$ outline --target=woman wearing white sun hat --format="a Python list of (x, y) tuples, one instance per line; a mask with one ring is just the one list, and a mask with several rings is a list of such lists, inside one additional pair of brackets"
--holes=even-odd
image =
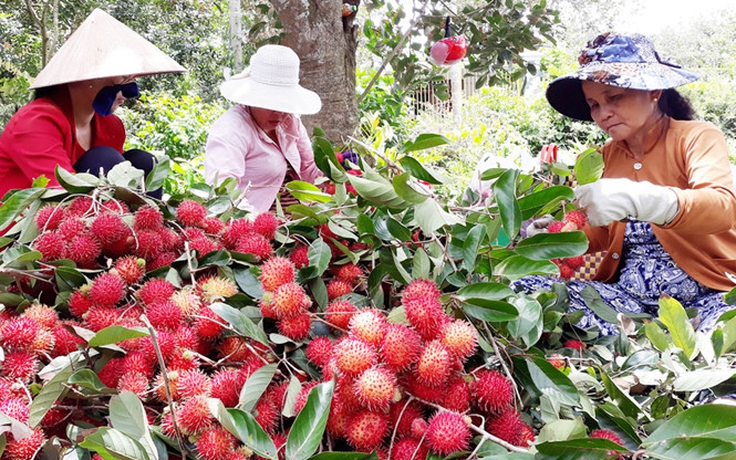
[(211, 184), (218, 183), (229, 177), (235, 178), (245, 195), (239, 207), (252, 211), (265, 212), (272, 208), (280, 191), (282, 205), (287, 204), (282, 186), (287, 181), (295, 179), (312, 182), (322, 175), (315, 164), (310, 140), (306, 129), (296, 114), (315, 114), (321, 109), (321, 100), (315, 92), (306, 89), (299, 84), (299, 57), (292, 49), (280, 45), (264, 45), (254, 54), (247, 69), (223, 82), (219, 89), (225, 98), (236, 103), (215, 122), (209, 133), (204, 161), (206, 181)]
[(138, 76), (166, 73), (180, 73), (186, 70), (151, 43), (103, 11), (96, 8), (85, 20), (35, 78), (30, 88), (36, 90), (35, 99), (19, 110), (9, 122), (0, 137), (0, 197), (10, 190), (30, 187), (35, 179), (43, 175), (49, 180), (49, 186), (58, 185), (54, 173), (57, 165), (70, 172), (106, 173), (116, 164), (127, 160), (146, 173), (153, 168), (153, 158), (150, 153), (139, 150), (123, 151), (125, 131), (120, 119), (112, 113), (119, 93), (126, 97), (138, 96), (138, 87), (132, 80)]

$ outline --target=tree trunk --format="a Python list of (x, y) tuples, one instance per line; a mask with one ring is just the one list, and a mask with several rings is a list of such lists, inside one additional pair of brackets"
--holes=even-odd
[(323, 129), (327, 137), (337, 144), (341, 144), (354, 134), (358, 124), (358, 110), (355, 89), (357, 35), (357, 27), (353, 23), (355, 12), (346, 17), (342, 17), (342, 4), (349, 3), (359, 7), (360, 0), (343, 1), (339, 0), (271, 0), (285, 31), (285, 35), (281, 43), (293, 49), (301, 58), (301, 85), (318, 93), (322, 101), (322, 109), (318, 114), (302, 117), (303, 121), (310, 133), (315, 126)]

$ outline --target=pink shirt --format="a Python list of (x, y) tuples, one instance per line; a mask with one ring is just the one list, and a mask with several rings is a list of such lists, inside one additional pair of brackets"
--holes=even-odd
[(287, 174), (287, 161), (302, 181), (313, 182), (323, 174), (315, 165), (311, 143), (306, 130), (298, 117), (291, 115), (276, 129), (278, 145), (258, 126), (249, 113), (248, 107), (240, 105), (233, 105), (213, 125), (208, 136), (204, 161), (205, 179), (209, 184), (221, 183), (225, 179), (231, 177), (237, 180), (239, 188), (246, 191), (245, 196), (247, 203), (240, 203), (241, 208), (265, 212), (269, 210), (274, 202)]

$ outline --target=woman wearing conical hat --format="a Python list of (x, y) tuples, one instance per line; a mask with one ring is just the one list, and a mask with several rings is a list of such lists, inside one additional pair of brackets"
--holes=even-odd
[(154, 160), (150, 153), (139, 150), (123, 151), (125, 131), (121, 120), (112, 113), (120, 94), (126, 97), (135, 97), (139, 92), (134, 77), (163, 73), (182, 73), (185, 69), (145, 39), (103, 11), (98, 9), (93, 11), (69, 38), (37, 76), (31, 86), (36, 92), (34, 100), (19, 110), (8, 123), (0, 137), (0, 198), (10, 190), (30, 187), (35, 179), (43, 175), (49, 180), (49, 186), (58, 185), (55, 174), (56, 165), (71, 172), (107, 173), (115, 164), (127, 161), (147, 173), (152, 169)]

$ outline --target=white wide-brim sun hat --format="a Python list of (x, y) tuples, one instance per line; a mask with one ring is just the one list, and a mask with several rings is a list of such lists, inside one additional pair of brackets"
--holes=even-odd
[(120, 76), (141, 76), (168, 73), (181, 73), (187, 70), (150, 42), (102, 10), (96, 8), (76, 30), (35, 78), (30, 88), (34, 89), (87, 80)]
[(250, 60), (250, 66), (242, 72), (231, 77), (220, 85), (220, 93), (227, 99), (235, 103), (287, 113), (308, 115), (317, 113), (321, 108), (321, 100), (318, 94), (299, 85), (299, 57), (293, 50), (285, 46), (268, 44), (259, 48)]

